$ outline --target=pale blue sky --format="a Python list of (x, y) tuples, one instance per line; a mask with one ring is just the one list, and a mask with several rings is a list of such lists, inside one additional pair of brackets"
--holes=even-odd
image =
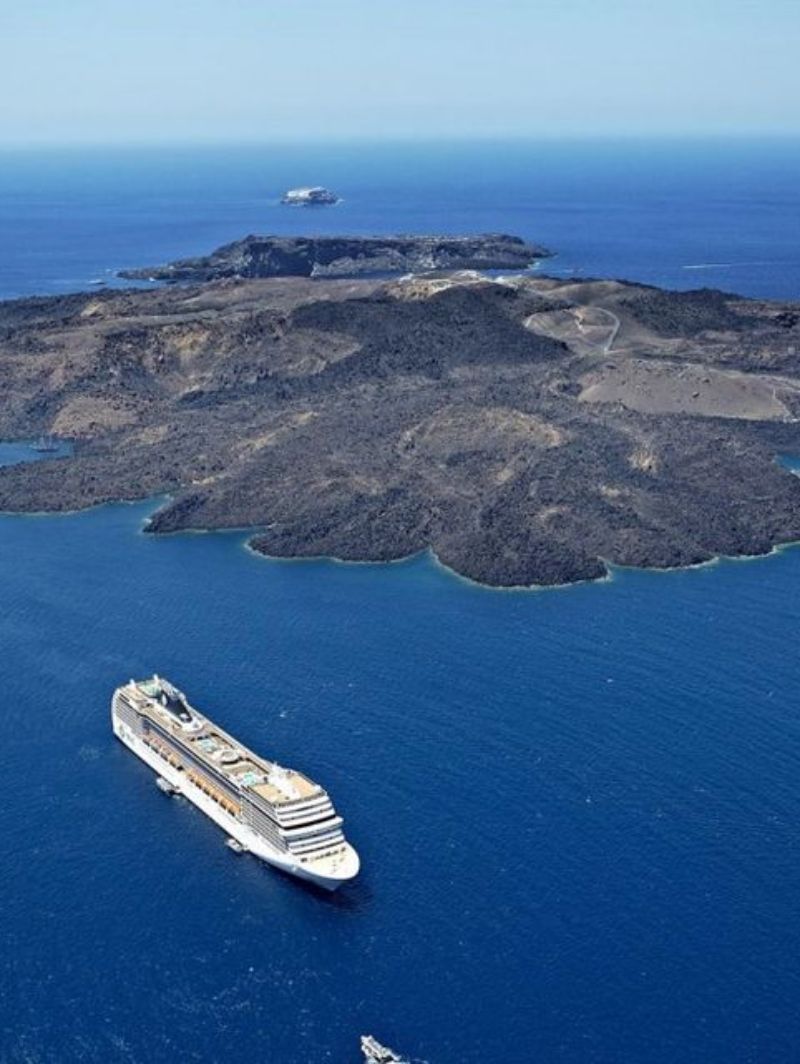
[(251, 140), (372, 137), (376, 138), (665, 134), (800, 133), (800, 0), (359, 0), (0, 0), (0, 144), (63, 141)]

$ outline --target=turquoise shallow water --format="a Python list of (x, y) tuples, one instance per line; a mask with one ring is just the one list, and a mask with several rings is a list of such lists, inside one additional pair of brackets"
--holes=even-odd
[[(800, 552), (676, 573), (623, 572), (607, 583), (539, 593), (491, 592), (457, 580), (424, 558), (389, 566), (270, 562), (250, 555), (238, 534), (149, 537), (138, 532), (149, 507), (119, 505), (65, 518), (0, 517), (0, 652), (4, 666), (0, 745), (5, 830), (0, 1007), (3, 1060), (228, 1060), (232, 1043), (238, 1058), (287, 1062), (356, 1061), (355, 1036), (367, 1029), (431, 1062), (500, 1061), (522, 1040), (532, 1061), (789, 1061), (797, 1044), (800, 727), (796, 646)], [(325, 781), (365, 861), (362, 879), (334, 898), (322, 897), (225, 848), (223, 835), (193, 808), (158, 793), (151, 774), (109, 734), (108, 698), (115, 683), (156, 669), (171, 677), (243, 740)]]
[[(606, 583), (545, 592), (490, 592), (458, 580), (423, 557), (387, 567), (271, 562), (249, 554), (239, 533), (152, 538), (139, 532), (151, 505), (136, 503), (65, 517), (0, 517), (0, 778), (5, 842), (0, 860), (0, 1061), (38, 1064), (256, 1060), (276, 1064), (357, 1064), (357, 1036), (367, 1030), (429, 1064), (681, 1062), (770, 1064), (798, 1059), (800, 981), (800, 729), (799, 690), (800, 551), (675, 573), (622, 572)], [(507, 230), (544, 241), (561, 252), (547, 269), (636, 278), (680, 288), (707, 282), (761, 297), (800, 294), (800, 151), (796, 144), (732, 143), (715, 145), (526, 145), (5, 154), (0, 172), (0, 296), (75, 290), (119, 267), (199, 252), (248, 231), (354, 232)], [(361, 880), (335, 897), (323, 897), (225, 849), (223, 835), (193, 808), (158, 793), (150, 772), (112, 739), (107, 711), (111, 690), (123, 679), (157, 669), (244, 740), (327, 784), (365, 861)], [(307, 181), (328, 183), (346, 198), (330, 212), (286, 213), (275, 202), (282, 188)], [(31, 455), (25, 446), (1, 444), (0, 463)]]

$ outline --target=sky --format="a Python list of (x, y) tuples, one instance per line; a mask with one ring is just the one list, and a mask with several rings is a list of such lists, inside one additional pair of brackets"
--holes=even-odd
[(800, 0), (351, 0), (0, 0), (0, 144), (97, 143), (362, 139), (768, 134), (800, 134)]

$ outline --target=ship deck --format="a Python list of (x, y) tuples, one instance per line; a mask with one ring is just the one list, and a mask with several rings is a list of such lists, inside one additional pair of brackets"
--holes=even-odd
[(282, 806), (324, 795), (323, 788), (296, 770), (285, 768), (260, 757), (198, 711), (187, 700), (186, 705), (199, 727), (191, 731), (184, 728), (172, 714), (155, 699), (156, 692), (151, 681), (132, 681), (123, 689), (138, 711), (168, 731), (171, 737), (189, 753), (226, 777), (241, 790), (250, 790), (275, 806)]

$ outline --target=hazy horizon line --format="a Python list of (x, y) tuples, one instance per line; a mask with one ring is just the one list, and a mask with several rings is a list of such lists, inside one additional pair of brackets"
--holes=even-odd
[(100, 150), (123, 149), (133, 150), (175, 148), (248, 148), (338, 146), (350, 145), (443, 147), (476, 144), (503, 144), (514, 145), (537, 144), (615, 143), (642, 144), (683, 142), (700, 143), (747, 141), (800, 142), (800, 129), (792, 131), (743, 130), (739, 131), (631, 132), (617, 132), (498, 134), (478, 133), (474, 134), (422, 135), (400, 134), (393, 136), (363, 134), (256, 137), (164, 137), (123, 140), (112, 139), (24, 140), (0, 141), (0, 151), (85, 149)]

